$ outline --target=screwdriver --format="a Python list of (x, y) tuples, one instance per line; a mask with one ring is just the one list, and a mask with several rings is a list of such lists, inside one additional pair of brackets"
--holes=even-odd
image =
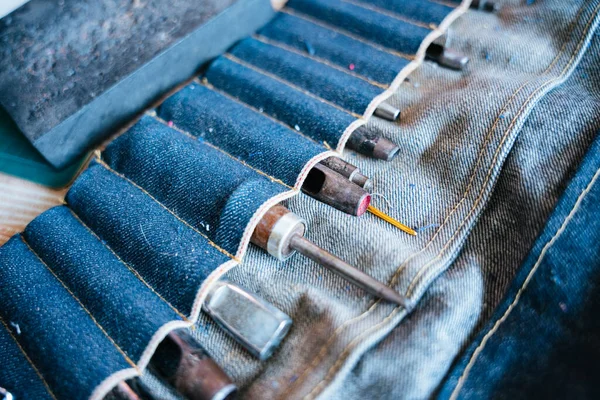
[(252, 234), (251, 242), (263, 249), (276, 258), (282, 261), (287, 259), (296, 251), (323, 266), (376, 297), (408, 308), (409, 304), (406, 298), (387, 286), (350, 265), (337, 257), (316, 245), (304, 237), (306, 229), (306, 222), (282, 205), (278, 204), (269, 209), (260, 221)]

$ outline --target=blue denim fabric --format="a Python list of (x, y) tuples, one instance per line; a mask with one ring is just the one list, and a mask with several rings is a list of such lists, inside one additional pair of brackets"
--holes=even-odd
[(210, 84), (249, 105), (280, 121), (319, 142), (327, 142), (332, 148), (336, 146), (343, 132), (356, 118), (350, 114), (312, 97), (292, 87), (237, 63), (225, 57), (220, 57), (211, 64), (204, 76)]
[(344, 69), (351, 69), (355, 73), (382, 84), (389, 85), (397, 75), (399, 71), (407, 65), (409, 60), (379, 49), (365, 42), (360, 41), (345, 35), (337, 30), (330, 29), (294, 15), (280, 12), (272, 21), (259, 31), (259, 34), (275, 42), (279, 42), (315, 57), (322, 58)]
[(600, 176), (600, 136), (598, 136), (564, 193), (525, 261), (517, 273), (506, 296), (489, 321), (469, 347), (449, 375), (440, 397), (469, 399), (492, 398), (502, 399), (525, 398), (598, 398), (600, 394), (598, 363), (600, 356), (600, 322), (597, 317), (600, 310)]
[(28, 398), (42, 400), (53, 400), (44, 383), (19, 347), (18, 343), (14, 337), (19, 335), (9, 333), (9, 327), (0, 323), (0, 343), (2, 368), (0, 368), (0, 385), (14, 395), (17, 400)]
[(175, 126), (222, 149), (234, 157), (267, 174), (282, 181), (289, 186), (293, 187), (301, 171), (309, 160), (326, 150), (324, 147), (294, 131), (239, 103), (202, 85), (192, 83), (167, 99), (158, 109), (158, 115), (164, 120), (173, 122)]
[(250, 38), (241, 41), (229, 53), (243, 61), (277, 76), (295, 85), (358, 115), (362, 115), (372, 100), (384, 90), (356, 77), (308, 58), (281, 48)]
[[(246, 398), (376, 398), (391, 394), (426, 398), (464, 339), (472, 330), (484, 297), (472, 274), (452, 286), (454, 273), (451, 267), (492, 197), (492, 191), (528, 114), (547, 91), (563, 82), (573, 70), (586, 46), (592, 1), (577, 19), (571, 7), (555, 6), (569, 11), (563, 25), (574, 27), (572, 36), (560, 23), (544, 47), (532, 45), (530, 36), (523, 47), (518, 47), (534, 26), (539, 37), (548, 30), (544, 23), (524, 19), (510, 25), (503, 15), (496, 26), (484, 35), (472, 35), (472, 30), (463, 27), (462, 49), (475, 48), (479, 57), (466, 73), (443, 71), (426, 63), (389, 101), (409, 112), (400, 123), (374, 122), (368, 127), (400, 143), (403, 150), (391, 164), (373, 161), (349, 152), (348, 158), (375, 179), (376, 189), (389, 203), (388, 213), (420, 229), (419, 237), (409, 237), (370, 215), (354, 219), (301, 195), (290, 200), (288, 206), (309, 221), (311, 239), (379, 279), (390, 283), (420, 304), (408, 319), (402, 309), (382, 303), (302, 257), (292, 257), (285, 267), (259, 249), (250, 249), (243, 265), (230, 271), (228, 277), (258, 293), (294, 317), (295, 327), (276, 354), (266, 363), (258, 363), (211, 324), (196, 336), (241, 387)], [(201, 229), (204, 221), (185, 207), (187, 193), (197, 187), (193, 175), (183, 171), (204, 171), (195, 162), (203, 158), (193, 148), (197, 143), (162, 127), (146, 118), (107, 150), (105, 160), (125, 172), (122, 177), (97, 161), (77, 180), (67, 199), (70, 207), (112, 249), (185, 316), (197, 288), (212, 270), (231, 258), (210, 244)], [(268, 159), (259, 159), (263, 169), (272, 167), (267, 160), (287, 160), (287, 152), (276, 152), (287, 139), (270, 148), (271, 141), (255, 142), (260, 136), (254, 125), (271, 121), (198, 83), (192, 91), (189, 86), (158, 109), (161, 117), (220, 147), (255, 166), (243, 146), (264, 146), (269, 149)], [(262, 189), (240, 185), (240, 203), (214, 208), (215, 212), (234, 210), (218, 221), (234, 220), (249, 193), (261, 193)], [(213, 240), (235, 248), (228, 240), (237, 233), (232, 224), (231, 231)], [(211, 178), (221, 179), (231, 171), (221, 167)], [(289, 129), (272, 122), (286, 131), (274, 131), (272, 139), (290, 133)], [(306, 154), (302, 153), (289, 164), (293, 169)], [(193, 206), (204, 212), (199, 198), (192, 198)], [(534, 159), (552, 152), (550, 143)], [(485, 236), (477, 244), (498, 242)], [(532, 47), (541, 53), (531, 60)], [(285, 173), (283, 163), (276, 165), (278, 172)], [(384, 209), (384, 199), (377, 199), (377, 205)], [(476, 261), (480, 253), (474, 252), (469, 258)], [(510, 172), (520, 178), (523, 169)], [(521, 55), (521, 63), (508, 57)], [(216, 124), (224, 130), (209, 131)], [(163, 154), (171, 158), (160, 164)], [(552, 9), (541, 16), (555, 15)]]
[[(46, 212), (29, 224), (23, 235), (33, 249), (90, 312), (104, 329), (133, 361), (139, 360), (153, 334), (163, 325), (170, 321), (182, 319), (124, 264), (87, 228), (80, 223), (70, 209), (61, 205)], [(124, 306), (128, 311), (123, 313)]]
[[(0, 255), (0, 317), (5, 324), (10, 324), (12, 333), (50, 387), (53, 394), (60, 399), (84, 399), (109, 375), (116, 371), (131, 368), (125, 357), (99, 328), (91, 317), (80, 305), (76, 299), (28, 247), (20, 236), (15, 236), (1, 248)], [(21, 386), (26, 382), (8, 382), (1, 386)], [(6, 357), (3, 349), (0, 357)], [(3, 361), (2, 370), (7, 365)], [(19, 330), (12, 324), (18, 324)]]
[(430, 33), (429, 29), (359, 6), (342, 0), (291, 0), (287, 6), (294, 10), (326, 22), (332, 25), (341, 27), (345, 30), (361, 36), (384, 47), (406, 54), (415, 54), (424, 38)]
[(105, 242), (152, 287), (168, 302), (182, 314), (189, 316), (198, 288), (211, 272), (230, 258), (209, 243), (201, 233), (186, 225), (159, 203), (147, 195), (143, 190), (117, 175), (95, 160), (73, 185), (67, 196), (69, 207)]
[(450, 7), (446, 5), (429, 0), (361, 0), (356, 3), (374, 6), (383, 9), (391, 11), (395, 15), (405, 17), (411, 20), (421, 22), (427, 24), (439, 24), (454, 8)]
[[(110, 144), (102, 154), (102, 158), (111, 168), (137, 184), (193, 227), (231, 254), (236, 254), (246, 226), (259, 206), (272, 197), (287, 190), (285, 186), (270, 180), (209, 145), (174, 130), (146, 115), (126, 133)], [(215, 136), (223, 132), (215, 127)], [(208, 104), (216, 104), (207, 99)], [(260, 146), (256, 151), (261, 151)]]

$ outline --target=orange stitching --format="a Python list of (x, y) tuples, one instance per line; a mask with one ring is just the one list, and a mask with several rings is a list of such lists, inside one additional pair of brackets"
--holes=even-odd
[(355, 35), (350, 32), (342, 30), (335, 26), (327, 24), (326, 22), (318, 20), (308, 15), (302, 13), (296, 10), (293, 10), (286, 8), (279, 11), (282, 13), (299, 18), (313, 24), (332, 31), (367, 45), (385, 53), (409, 60), (413, 60), (415, 56), (396, 51), (392, 49), (384, 47), (374, 42), (369, 41), (366, 39)]
[(309, 59), (334, 69), (343, 73), (361, 80), (379, 88), (386, 90), (389, 88), (389, 85), (374, 81), (360, 74), (353, 72), (331, 63), (328, 60), (305, 53), (302, 52), (282, 42), (268, 38), (259, 34), (252, 35), (252, 38), (261, 42), (281, 49), (298, 55), (304, 58)]
[(265, 117), (283, 127), (318, 145), (322, 146), (323, 145), (312, 138), (299, 131), (287, 124), (264, 112), (262, 112), (254, 107), (244, 102), (240, 99), (218, 88), (211, 84), (207, 78), (204, 78), (205, 82), (200, 81), (198, 78), (194, 78), (194, 82), (207, 88), (208, 89), (225, 97), (260, 115)]
[(281, 83), (320, 101), (348, 114), (358, 119), (362, 119), (363, 117), (351, 111), (345, 109), (338, 105), (320, 97), (316, 95), (277, 76), (271, 73), (261, 69), (238, 58), (234, 55), (230, 53), (226, 53), (222, 56), (234, 62), (247, 68), (251, 69), (256, 72), (271, 78)]
[(66, 284), (62, 281), (42, 258), (34, 251), (25, 238), (22, 233), (20, 236), (23, 242), (28, 248), (38, 259), (54, 277), (66, 290), (80, 306), (89, 316), (94, 323), (103, 333), (120, 353), (122, 354), (127, 362), (138, 371), (139, 371), (136, 365), (106, 331), (98, 322), (91, 313), (75, 295)]
[(564, 220), (560, 227), (549, 241), (545, 244), (536, 261), (516, 295), (510, 305), (503, 314), (486, 334), (472, 355), (468, 363), (460, 377), (454, 390), (451, 395), (450, 399), (455, 399), (464, 384), (464, 380), (467, 377), (477, 358), (487, 343), (490, 337), (496, 333), (500, 325), (507, 319), (509, 315), (519, 302), (522, 294), (526, 289), (533, 276), (537, 270), (548, 250), (553, 246), (555, 242), (566, 229), (568, 224), (576, 213), (584, 199), (591, 190), (600, 173), (600, 169), (598, 169), (584, 190), (580, 194), (576, 202), (570, 212)]
[(19, 349), (40, 379), (45, 387), (50, 396), (55, 400), (57, 400), (56, 396), (55, 396), (50, 387), (43, 376), (30, 358), (16, 338), (13, 334), (10, 329), (2, 318), (0, 318), (0, 323), (4, 326), (8, 333), (14, 341)]
[(209, 244), (223, 254), (232, 259), (239, 261), (236, 257), (233, 256), (225, 250), (213, 242), (205, 235), (192, 226), (159, 201), (143, 188), (123, 175), (118, 172), (114, 170), (109, 166), (101, 159), (95, 160), (106, 169), (114, 174), (119, 177), (123, 179), (137, 188), (153, 200), (172, 215), (186, 226), (207, 240)]
[[(239, 159), (217, 146), (207, 140), (202, 143), (220, 152), (239, 163), (252, 170), (267, 178), (272, 181), (280, 184), (290, 189), (293, 188), (282, 181), (254, 167)], [(188, 132), (180, 128), (173, 124), (173, 126), (169, 126), (167, 122), (157, 116), (151, 116), (156, 120), (161, 123), (178, 132), (185, 135), (193, 140), (198, 141), (198, 138), (194, 136)]]
[(397, 13), (382, 9), (378, 7), (367, 4), (362, 3), (361, 1), (349, 0), (340, 0), (343, 2), (354, 5), (358, 7), (372, 11), (379, 14), (384, 15), (397, 20), (416, 26), (432, 30), (431, 26), (426, 24), (419, 21), (413, 20)]
[(147, 287), (173, 310), (176, 314), (180, 316), (184, 321), (189, 322), (186, 316), (183, 314), (166, 300), (151, 286), (143, 279), (140, 274), (127, 263), (106, 243), (69, 207), (67, 207), (71, 214), (78, 220), (80, 224), (84, 227), (107, 249), (135, 276)]

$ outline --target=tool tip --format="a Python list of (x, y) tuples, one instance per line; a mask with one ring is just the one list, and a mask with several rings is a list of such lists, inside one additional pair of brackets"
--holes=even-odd
[(369, 205), (367, 209), (370, 212), (374, 215), (396, 227), (409, 235), (416, 236), (417, 232), (413, 229), (389, 216), (373, 206)]
[(381, 293), (381, 298), (387, 301), (398, 305), (403, 307), (407, 309), (410, 309), (408, 299), (394, 290), (386, 286), (387, 290), (383, 293)]

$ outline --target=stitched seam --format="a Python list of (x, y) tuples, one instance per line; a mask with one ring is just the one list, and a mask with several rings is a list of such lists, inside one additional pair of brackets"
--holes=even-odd
[(47, 382), (39, 370), (31, 359), (13, 334), (10, 329), (2, 318), (0, 316), (0, 322), (5, 328), (19, 349), (40, 379), (49, 395), (55, 400), (58, 398), (55, 396)]
[(320, 146), (323, 145), (312, 138), (299, 131), (287, 124), (264, 112), (260, 111), (254, 107), (244, 102), (238, 98), (218, 88), (211, 84), (207, 77), (203, 77), (204, 82), (199, 80), (198, 78), (194, 78), (194, 82), (207, 88), (208, 89), (220, 94), (239, 104), (260, 115), (265, 117), (283, 127), (287, 129)]
[(190, 322), (184, 314), (183, 314), (166, 300), (150, 285), (142, 278), (140, 274), (127, 263), (106, 243), (73, 211), (70, 207), (67, 208), (70, 212), (79, 222), (83, 226), (107, 249), (117, 258), (120, 263), (121, 263), (148, 288), (174, 311), (178, 315), (185, 321)]
[[(585, 39), (586, 35), (583, 35), (568, 62), (559, 75), (550, 79), (542, 84), (527, 97), (511, 122), (495, 152), (494, 157), (490, 165), (483, 185), (478, 196), (469, 213), (443, 248), (439, 251), (437, 256), (425, 265), (421, 267), (411, 282), (407, 290), (407, 296), (411, 296), (417, 280), (420, 276), (422, 271), (425, 271), (426, 267), (441, 257), (443, 252), (450, 246), (450, 242), (458, 235), (460, 231), (467, 221), (475, 211), (485, 192), (485, 187), (488, 183), (494, 170), (494, 166), (500, 153), (501, 148), (508, 137), (510, 132), (527, 107), (531, 99), (548, 86), (560, 80), (565, 75), (577, 56)], [(592, 18), (589, 20), (584, 29), (584, 33), (586, 32), (594, 18), (592, 13)], [(595, 10), (599, 9), (600, 5)]]
[(347, 356), (352, 350), (350, 347), (356, 342), (358, 343), (362, 338), (363, 336), (367, 336), (373, 331), (377, 330), (381, 326), (388, 322), (392, 318), (394, 317), (396, 313), (403, 309), (397, 306), (390, 314), (377, 324), (364, 331), (350, 342), (332, 368), (328, 372), (325, 378), (316, 386), (311, 391), (304, 399), (311, 399), (315, 398), (314, 392), (321, 388), (321, 387), (327, 383), (327, 381), (330, 377), (338, 371), (334, 370), (334, 366), (336, 370), (345, 360)]
[(282, 13), (296, 17), (318, 26), (332, 31), (367, 45), (381, 51), (397, 57), (412, 60), (414, 59), (414, 55), (410, 55), (405, 53), (399, 52), (393, 49), (381, 46), (377, 43), (373, 42), (347, 31), (339, 29), (340, 28), (328, 24), (313, 17), (298, 11), (286, 8), (279, 11)]
[(340, 0), (345, 3), (354, 5), (361, 8), (369, 10), (376, 13), (416, 26), (424, 28), (431, 30), (432, 29), (431, 25), (436, 26), (433, 24), (429, 25), (420, 21), (414, 20), (392, 11), (386, 10), (379, 7), (366, 4), (360, 1), (350, 0)]
[(389, 85), (369, 79), (369, 78), (354, 72), (345, 69), (337, 65), (333, 64), (326, 59), (308, 54), (300, 51), (290, 46), (283, 42), (258, 34), (255, 34), (251, 37), (261, 42), (295, 54), (307, 59), (317, 62), (348, 75), (385, 90), (389, 88)]
[(239, 262), (239, 260), (228, 252), (216, 244), (205, 235), (201, 232), (196, 229), (159, 201), (143, 188), (125, 176), (116, 171), (109, 166), (101, 159), (97, 158), (96, 161), (106, 169), (111, 172), (115, 175), (123, 179), (141, 191), (153, 200), (164, 209), (172, 215), (178, 220), (186, 226), (207, 240), (210, 245), (226, 256)]
[(358, 119), (363, 117), (351, 111), (347, 110), (340, 106), (327, 100), (320, 97), (306, 90), (271, 73), (259, 68), (240, 59), (234, 55), (230, 53), (225, 53), (223, 56), (232, 61), (236, 63), (252, 70), (266, 76), (271, 78), (281, 83), (307, 95), (324, 103), (329, 105), (354, 117)]
[(459, 379), (455, 388), (451, 395), (450, 399), (456, 399), (463, 385), (478, 357), (485, 347), (489, 339), (497, 332), (499, 328), (506, 320), (511, 312), (517, 305), (523, 293), (527, 288), (529, 283), (537, 271), (547, 252), (555, 243), (565, 230), (579, 208), (584, 199), (591, 190), (597, 179), (600, 175), (600, 169), (598, 169), (586, 187), (580, 194), (574, 206), (552, 238), (545, 244), (540, 254), (535, 263), (516, 295), (513, 301), (501, 317), (496, 322), (484, 337), (479, 345), (471, 357), (463, 373)]
[[(500, 122), (500, 117), (521, 90), (527, 85), (533, 81), (533, 78), (519, 87), (507, 101), (493, 125), (490, 129), (479, 153), (476, 165), (472, 172), (469, 185), (465, 191), (462, 198), (451, 211), (444, 220), (434, 235), (421, 250), (408, 257), (400, 266), (392, 278), (391, 286), (393, 286), (398, 276), (409, 261), (426, 250), (433, 242), (447, 222), (454, 213), (466, 198), (466, 196), (470, 190), (472, 182), (477, 172), (477, 168), (482, 160), (484, 151), (491, 137), (496, 126)], [(311, 363), (311, 368), (305, 369), (301, 376), (288, 387), (284, 394), (287, 394), (291, 389), (302, 381), (319, 363), (322, 357), (326, 354), (327, 348), (336, 338), (341, 331), (351, 324), (360, 320), (365, 316), (371, 313), (382, 300), (376, 300), (372, 306), (363, 313), (345, 322), (335, 330), (327, 342)], [(547, 73), (557, 62), (568, 45), (568, 41), (563, 44), (561, 49), (555, 58), (542, 74)], [(569, 34), (570, 36), (577, 25), (576, 23), (584, 9), (582, 5), (571, 26)]]
[[(280, 180), (258, 169), (257, 169), (229, 153), (207, 140), (203, 140), (202, 143), (220, 152), (239, 163), (274, 182), (278, 183), (292, 190), (292, 187)], [(147, 114), (156, 120), (169, 128), (186, 136), (196, 141), (199, 141), (199, 138), (184, 130), (178, 127), (173, 123), (173, 126), (169, 126), (167, 122), (161, 118), (156, 115)]]
[(28, 248), (38, 259), (54, 277), (66, 290), (79, 305), (89, 316), (94, 323), (102, 332), (109, 340), (113, 345), (121, 354), (130, 365), (139, 371), (136, 365), (125, 352), (113, 339), (99, 323), (85, 306), (79, 299), (70, 289), (56, 274), (49, 266), (33, 249), (27, 241), (23, 234), (20, 235), (22, 241)]
[[(573, 54), (572, 54), (568, 63), (561, 74), (563, 75), (572, 63), (580, 49), (582, 44), (585, 39), (586, 35), (584, 35), (581, 39), (576, 49)], [(461, 228), (467, 221), (467, 220), (474, 211), (477, 204), (483, 195), (484, 190), (483, 188), (489, 180), (491, 173), (488, 173), (488, 176), (486, 177), (486, 181), (482, 187), (481, 193), (479, 198), (477, 202), (473, 206), (469, 215), (462, 221)], [(528, 98), (524, 103), (524, 104), (521, 108), (520, 112), (524, 109), (526, 105), (530, 98), (532, 98), (534, 94), (542, 89), (546, 85), (550, 83), (554, 80), (559, 80), (559, 76), (545, 83), (534, 92)], [(501, 144), (499, 146), (496, 151), (496, 157), (500, 148), (504, 142), (511, 128), (509, 127), (506, 132), (503, 139)], [(459, 228), (455, 233), (452, 238), (448, 240), (446, 247), (447, 247), (450, 241), (458, 234)], [(588, 22), (584, 31), (585, 32), (593, 19), (593, 14), (592, 17)], [(490, 166), (490, 171), (494, 170), (493, 169), (493, 162)], [(438, 254), (435, 258), (439, 257), (443, 249)], [(333, 367), (329, 370), (328, 374), (329, 376), (329, 372), (332, 372)], [(337, 371), (333, 371), (334, 375)], [(319, 385), (325, 381), (324, 379)], [(348, 348), (350, 347), (350, 343), (347, 347)], [(515, 122), (517, 118), (519, 117), (515, 117)], [(402, 265), (406, 265), (406, 261), (405, 263)], [(398, 271), (397, 276), (400, 271)], [(552, 66), (555, 63), (553, 62)], [(423, 268), (420, 269), (423, 270)], [(409, 291), (406, 292), (409, 293)]]
[[(568, 63), (562, 71), (561, 75), (565, 75), (564, 74), (572, 63), (580, 49), (582, 44), (585, 39), (586, 35), (582, 35), (584, 36), (581, 38), (577, 47), (573, 54), (572, 54)], [(487, 182), (492, 174), (488, 172), (488, 176), (486, 177), (486, 181), (482, 187), (481, 193), (476, 204), (474, 204), (472, 209), (468, 216), (462, 221), (461, 228), (467, 221), (467, 220), (474, 211), (477, 204), (483, 195), (484, 191), (483, 186), (487, 185)], [(545, 83), (530, 95), (521, 108), (520, 112), (524, 109), (528, 101), (532, 98), (534, 94), (553, 81), (560, 79), (560, 77), (557, 77), (550, 80)], [(511, 128), (509, 127), (506, 132), (502, 141), (496, 151), (496, 157), (500, 148), (504, 142)], [(335, 364), (328, 372), (327, 376), (335, 374), (338, 370), (334, 370)], [(592, 17), (588, 22), (584, 30), (584, 32), (586, 31), (593, 19), (594, 15)], [(446, 248), (450, 242), (458, 233), (458, 229), (450, 240), (447, 243)], [(346, 359), (338, 359), (339, 363), (337, 362), (335, 363), (340, 365)], [(319, 383), (319, 387), (323, 383), (327, 383), (325, 378)], [(494, 170), (493, 169), (493, 162), (490, 166), (490, 171)], [(443, 249), (438, 254), (435, 258), (439, 257)], [(352, 344), (349, 344), (346, 349), (350, 348)], [(515, 122), (517, 118), (519, 117), (515, 117)], [(402, 265), (406, 265), (406, 261), (405, 263)], [(552, 65), (555, 63), (553, 61)]]

